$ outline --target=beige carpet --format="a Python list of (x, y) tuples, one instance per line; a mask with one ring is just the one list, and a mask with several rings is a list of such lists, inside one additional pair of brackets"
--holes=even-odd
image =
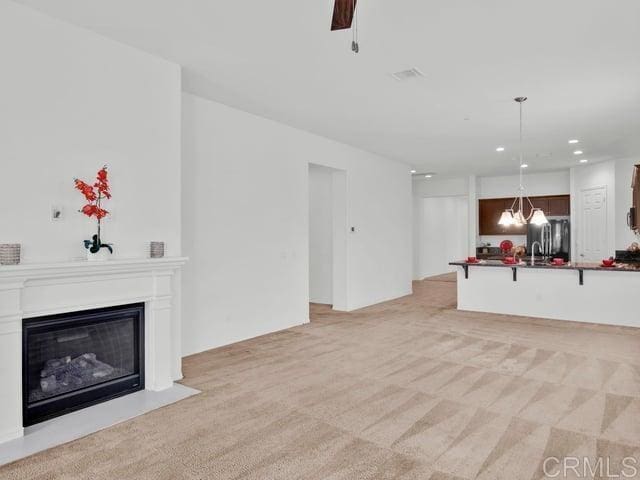
[(455, 311), (455, 284), (449, 278), (415, 282), (415, 295), (348, 314), (338, 314), (324, 307), (314, 305), (310, 324), (186, 358), (184, 384), (203, 390), (202, 394), (68, 444), (0, 468), (0, 479), (257, 479), (412, 479), (488, 479), (528, 480), (543, 478), (542, 463), (547, 456), (610, 458), (610, 472), (620, 472), (622, 457), (640, 458), (640, 330), (462, 312)]

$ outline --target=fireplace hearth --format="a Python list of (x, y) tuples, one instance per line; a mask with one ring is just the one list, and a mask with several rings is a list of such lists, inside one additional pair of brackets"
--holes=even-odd
[(107, 400), (144, 389), (144, 303), (133, 304), (23, 320), (23, 425), (27, 426)]

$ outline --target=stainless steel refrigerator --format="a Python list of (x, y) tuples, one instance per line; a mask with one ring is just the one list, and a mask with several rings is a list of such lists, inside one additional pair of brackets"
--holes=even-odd
[[(542, 246), (542, 255), (549, 258), (562, 258), (566, 261), (570, 260), (570, 217), (548, 217), (549, 223), (545, 225), (540, 226), (528, 224), (527, 229), (527, 254), (531, 255), (533, 242), (538, 241)], [(540, 255), (539, 247), (536, 245), (535, 255)]]

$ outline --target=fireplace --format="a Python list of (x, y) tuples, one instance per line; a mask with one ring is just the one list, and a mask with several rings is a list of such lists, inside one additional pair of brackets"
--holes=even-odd
[(23, 320), (23, 379), (22, 383), (23, 407), (23, 425), (27, 426), (101, 402), (144, 389), (144, 303), (105, 308), (27, 319)]

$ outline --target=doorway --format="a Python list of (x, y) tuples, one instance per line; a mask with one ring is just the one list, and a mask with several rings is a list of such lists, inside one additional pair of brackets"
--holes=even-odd
[(418, 232), (418, 278), (421, 279), (454, 271), (456, 267), (449, 266), (449, 262), (465, 258), (468, 247), (468, 199), (464, 196), (446, 196), (442, 197), (427, 197), (420, 200), (418, 216), (419, 227)]
[(347, 246), (346, 183), (346, 171), (309, 163), (309, 299), (310, 303), (332, 306), (334, 310), (347, 311), (347, 280), (346, 276)]
[(581, 190), (580, 199), (580, 229), (578, 239), (578, 246), (579, 260), (585, 262), (596, 262), (608, 257), (608, 245), (607, 234), (608, 230), (607, 217), (607, 191), (606, 186), (600, 186)]

